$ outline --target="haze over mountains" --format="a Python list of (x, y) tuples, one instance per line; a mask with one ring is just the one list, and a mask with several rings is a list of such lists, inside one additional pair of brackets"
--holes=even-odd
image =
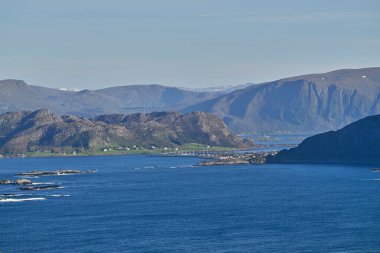
[(120, 86), (96, 90), (83, 90), (75, 92), (30, 85), (20, 80), (4, 80), (0, 82), (0, 113), (22, 110), (37, 110), (43, 108), (49, 109), (50, 111), (61, 114), (71, 114), (90, 117), (103, 114), (118, 113), (125, 113), (159, 111), (172, 111), (181, 109), (188, 105), (206, 100), (222, 94), (217, 92), (201, 92), (179, 89), (179, 88), (156, 85), (142, 85)]
[(74, 92), (29, 85), (22, 81), (14, 80), (6, 80), (0, 81), (0, 113), (11, 111), (26, 110), (36, 110), (42, 108), (46, 108), (53, 112), (61, 114), (72, 114), (81, 116), (92, 117), (103, 114), (161, 111), (180, 111), (185, 112), (200, 111), (213, 113), (222, 119), (235, 132), (266, 131), (280, 131), (320, 132), (339, 128), (363, 117), (380, 113), (380, 68), (375, 68), (337, 70), (322, 74), (313, 74), (293, 77), (255, 85), (233, 87), (231, 92), (228, 88), (222, 89), (191, 90), (157, 85), (144, 85), (122, 86), (96, 90), (86, 90)]
[(183, 111), (201, 111), (213, 113), (222, 118), (231, 129), (236, 132), (257, 131), (272, 131), (285, 130), (305, 132), (317, 132), (340, 128), (341, 127), (366, 116), (380, 113), (380, 68), (367, 68), (365, 69), (353, 69), (339, 70), (326, 73), (298, 76), (252, 86), (188, 107)]

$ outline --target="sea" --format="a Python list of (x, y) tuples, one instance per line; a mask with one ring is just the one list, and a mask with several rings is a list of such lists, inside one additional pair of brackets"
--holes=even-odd
[(280, 164), (199, 167), (195, 165), (203, 159), (192, 157), (165, 157), (142, 155), (124, 156), (69, 157), (53, 158), (17, 158), (0, 160), (0, 178), (16, 179), (15, 173), (37, 170), (59, 170), (63, 169), (96, 170), (96, 173), (39, 177), (30, 180), (46, 184), (59, 184), (63, 188), (40, 191), (20, 191), (16, 185), (0, 185), (0, 253), (65, 252), (292, 252), (380, 252), (380, 173), (371, 171), (374, 165), (342, 164)]

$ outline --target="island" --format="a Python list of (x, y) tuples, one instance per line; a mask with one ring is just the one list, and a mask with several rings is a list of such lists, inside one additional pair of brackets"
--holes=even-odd
[(48, 190), (62, 188), (60, 185), (44, 185), (42, 186), (34, 186), (22, 187), (18, 188), (23, 191), (33, 191)]
[[(54, 171), (37, 171), (27, 172), (17, 173), (16, 176), (33, 176), (31, 177), (37, 176), (35, 177), (42, 176), (51, 176), (68, 175), (85, 174), (90, 173), (94, 173), (97, 171), (93, 170), (56, 170)], [(26, 180), (24, 179), (18, 179), (21, 180)]]
[(35, 111), (23, 111), (7, 113), (0, 115), (0, 154), (4, 156), (23, 156), (65, 155), (69, 154), (73, 155), (86, 154), (94, 155), (101, 154), (132, 154), (142, 151), (159, 152), (182, 149), (191, 146), (210, 149), (217, 147), (231, 149), (245, 149), (253, 146), (253, 142), (248, 139), (244, 139), (235, 134), (231, 133), (223, 121), (211, 114), (202, 112), (195, 112), (183, 114), (176, 112), (137, 113), (129, 115), (116, 114), (104, 115), (89, 119), (71, 115), (62, 116), (43, 109)]
[(274, 152), (268, 152), (246, 153), (236, 153), (218, 154), (211, 156), (205, 157), (201, 155), (197, 157), (204, 158), (209, 158), (206, 160), (198, 163), (197, 165), (200, 166), (209, 166), (226, 165), (230, 165), (253, 164), (262, 164), (266, 163), (266, 160), (268, 156), (272, 156), (276, 154), (278, 152), (272, 151)]

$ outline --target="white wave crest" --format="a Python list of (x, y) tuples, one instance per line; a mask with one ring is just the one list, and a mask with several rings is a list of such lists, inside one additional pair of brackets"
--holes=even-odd
[(32, 185), (53, 185), (57, 183), (51, 182), (33, 182)]
[(58, 194), (49, 195), (52, 197), (68, 197), (71, 196), (67, 194), (63, 195)]
[(16, 199), (18, 198), (12, 198), (0, 199), (0, 203), (15, 202), (33, 201), (47, 200), (45, 199), (47, 198), (38, 197), (36, 198), (22, 198)]

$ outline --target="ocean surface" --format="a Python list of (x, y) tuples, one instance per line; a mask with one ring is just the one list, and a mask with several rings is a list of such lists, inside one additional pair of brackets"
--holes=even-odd
[[(244, 134), (240, 137), (247, 138), (251, 138), (255, 144), (261, 145), (262, 146), (248, 151), (250, 152), (259, 152), (278, 151), (294, 147), (301, 143), (303, 140), (313, 135), (312, 133), (258, 133), (254, 134)], [(240, 152), (246, 152), (245, 150)]]
[(0, 178), (13, 178), (15, 173), (37, 170), (77, 169), (98, 171), (92, 174), (57, 176), (33, 178), (35, 182), (59, 183), (64, 188), (52, 190), (29, 192), (19, 191), (16, 186), (0, 186), (0, 194), (16, 194), (6, 197), (20, 202), (0, 202), (0, 251), (4, 253), (63, 252), (293, 252), (380, 252), (380, 173), (370, 172), (372, 166), (360, 165), (252, 165), (237, 166), (193, 167), (201, 159), (180, 157), (158, 157), (138, 155), (132, 156), (0, 159)]

